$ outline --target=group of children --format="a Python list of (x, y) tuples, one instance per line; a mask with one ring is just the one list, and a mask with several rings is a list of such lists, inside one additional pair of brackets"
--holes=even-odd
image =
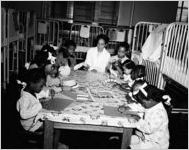
[(43, 109), (41, 104), (39, 100), (43, 98), (53, 97), (56, 92), (60, 92), (64, 89), (60, 86), (61, 82), (61, 77), (64, 76), (69, 75), (71, 70), (76, 63), (75, 58), (74, 51), (77, 45), (73, 41), (69, 40), (64, 47), (60, 47), (57, 51), (49, 45), (44, 45), (40, 51), (36, 54), (34, 60), (27, 64), (25, 66), (19, 73), (17, 79), (18, 84), (22, 85), (22, 87), (19, 100), (17, 101), (16, 108), (19, 113), (20, 113), (20, 117), (21, 123), (24, 129), (33, 132), (41, 128), (43, 124), (41, 118), (37, 119), (41, 112), (48, 111)]
[[(140, 119), (136, 130), (136, 134), (132, 136), (131, 141), (130, 147), (134, 149), (151, 148), (168, 148), (169, 144), (168, 117), (164, 106), (164, 102), (170, 107), (170, 97), (163, 91), (159, 89), (154, 86), (150, 85), (144, 80), (145, 74), (145, 67), (141, 65), (136, 65), (128, 56), (128, 51), (129, 47), (128, 44), (120, 44), (117, 51), (117, 55), (113, 56), (109, 59), (108, 64), (105, 71), (111, 74), (111, 76), (122, 79), (131, 87), (133, 100), (134, 98), (137, 104), (138, 102), (146, 109), (144, 119)], [(27, 70), (21, 73), (18, 79), (18, 84), (22, 84), (23, 86), (19, 100), (17, 102), (16, 110), (20, 113), (21, 123), (25, 130), (32, 131), (32, 132), (36, 131), (42, 127), (42, 121), (37, 119), (36, 120), (36, 116), (43, 112), (48, 110), (43, 109), (39, 99), (43, 97), (53, 96), (57, 92), (61, 91), (63, 89), (58, 87), (61, 84), (59, 79), (63, 76), (69, 75), (71, 70), (76, 64), (76, 58), (74, 52), (77, 45), (72, 41), (68, 41), (66, 45), (58, 49), (58, 54), (50, 45), (45, 45), (39, 53), (35, 57), (33, 61), (27, 65)], [(94, 62), (90, 62), (88, 55), (87, 62), (95, 64)], [(107, 55), (110, 56), (104, 52), (102, 58)], [(51, 88), (44, 89), (45, 85)], [(104, 43), (99, 43), (100, 46)], [(53, 58), (56, 57), (56, 60)]]

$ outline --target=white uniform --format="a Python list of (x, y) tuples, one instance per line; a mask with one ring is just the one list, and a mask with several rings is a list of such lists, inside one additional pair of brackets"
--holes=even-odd
[(161, 102), (153, 107), (145, 110), (145, 116), (144, 120), (141, 120), (139, 121), (137, 129), (143, 134), (143, 138), (140, 136), (133, 135), (131, 139), (131, 143), (130, 147), (133, 149), (168, 149), (169, 145), (169, 137), (168, 122), (168, 118), (167, 113), (162, 103)]
[(89, 70), (93, 70), (94, 69), (98, 71), (99, 72), (105, 72), (105, 69), (108, 64), (108, 63), (110, 59), (110, 55), (108, 51), (104, 48), (102, 52), (98, 52), (98, 51), (97, 47), (93, 47), (95, 48), (90, 48), (87, 52), (86, 61), (85, 59), (85, 64), (89, 65)]
[(22, 91), (20, 99), (17, 102), (17, 110), (20, 114), (21, 119), (21, 123), (24, 129), (30, 131), (35, 131), (41, 127), (43, 123), (42, 122), (38, 120), (38, 121), (34, 123), (34, 120), (37, 115), (42, 108), (42, 106), (38, 99), (34, 96), (28, 92), (24, 91)]

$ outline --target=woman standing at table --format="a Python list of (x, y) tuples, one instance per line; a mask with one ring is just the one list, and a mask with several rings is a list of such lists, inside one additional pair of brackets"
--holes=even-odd
[(107, 67), (110, 57), (110, 56), (109, 52), (105, 48), (109, 41), (109, 39), (106, 35), (100, 34), (102, 35), (97, 36), (97, 46), (93, 48), (91, 48), (88, 50), (85, 62), (85, 66), (89, 71), (98, 72), (105, 72), (105, 68)]

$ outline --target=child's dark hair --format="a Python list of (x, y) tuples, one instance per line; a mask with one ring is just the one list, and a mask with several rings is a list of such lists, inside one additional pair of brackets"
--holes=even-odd
[[(152, 99), (153, 100), (157, 102), (162, 102), (164, 106), (167, 111), (168, 115), (171, 111), (171, 107), (172, 108), (170, 101), (171, 100), (170, 96), (166, 93), (166, 91), (158, 89), (158, 88), (153, 85), (147, 84), (146, 82), (147, 86), (145, 87), (144, 88), (145, 92), (146, 90), (147, 96), (145, 96), (143, 92), (140, 89), (137, 95), (137, 99), (139, 100), (143, 100), (144, 99), (148, 101)], [(139, 85), (139, 82), (138, 83)]]
[(70, 59), (68, 59), (70, 57), (71, 56), (67, 49), (61, 47), (58, 52), (59, 54), (60, 52), (63, 56), (63, 58), (67, 59), (69, 60), (68, 61), (68, 65), (71, 66), (71, 62)]
[(136, 65), (134, 69), (132, 70), (131, 75), (131, 79), (134, 80), (139, 79), (137, 78), (142, 78), (146, 76), (145, 66), (141, 65)]
[(30, 63), (33, 64), (37, 64), (38, 67), (43, 67), (48, 57), (48, 52), (40, 51), (38, 52), (37, 53), (34, 58), (34, 60)]
[(148, 82), (144, 80), (138, 80), (134, 82), (131, 88), (131, 91), (132, 93), (136, 85), (143, 85), (145, 83), (149, 84), (148, 83)]
[(118, 53), (119, 48), (121, 47), (125, 48), (125, 52), (129, 51), (129, 44), (125, 42), (121, 42), (117, 47), (116, 49), (116, 53)]
[(101, 34), (97, 36), (96, 43), (95, 42), (96, 46), (98, 42), (100, 39), (103, 39), (105, 42), (106, 45), (109, 41), (109, 40), (108, 36), (104, 35), (105, 34)]
[(127, 60), (122, 64), (122, 68), (133, 69), (135, 68), (135, 63), (131, 60), (127, 59), (129, 60)]
[(65, 47), (68, 48), (70, 46), (74, 46), (76, 49), (76, 43), (72, 40), (67, 40), (65, 43)]
[(41, 48), (42, 53), (43, 52), (47, 52), (48, 55), (48, 52), (52, 53), (53, 56), (56, 56), (56, 52), (52, 46), (51, 48), (51, 46), (47, 44), (45, 45)]
[(35, 69), (27, 70), (27, 72), (25, 72), (26, 79), (25, 77), (24, 82), (26, 82), (27, 85), (31, 83), (36, 83), (40, 81), (42, 79), (46, 80), (46, 76), (44, 70), (45, 69), (39, 68), (33, 68)]

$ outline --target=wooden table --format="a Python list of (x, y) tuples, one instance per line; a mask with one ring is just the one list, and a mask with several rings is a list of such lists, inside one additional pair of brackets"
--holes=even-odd
[[(133, 129), (134, 128), (121, 128), (119, 127), (103, 126), (89, 125), (73, 124), (53, 122), (48, 120), (45, 120), (44, 127), (44, 148), (47, 149), (57, 148), (57, 146), (59, 139), (60, 133), (60, 129), (69, 129), (76, 130), (89, 131), (106, 132), (122, 133), (122, 139), (121, 148), (123, 149), (127, 149), (130, 144), (131, 137)], [(54, 130), (57, 129), (59, 130)]]
[[(132, 133), (134, 127), (118, 127), (114, 126), (98, 125), (77, 123), (69, 122), (70, 123), (61, 122), (61, 123), (53, 121), (45, 120), (44, 127), (44, 148), (57, 148), (57, 144), (59, 139), (60, 134), (60, 130), (63, 129), (79, 130), (86, 131), (108, 132), (122, 133), (122, 141), (121, 148), (126, 148), (129, 146)], [(79, 71), (74, 73), (70, 77), (70, 79), (75, 79), (79, 84), (84, 86), (84, 87), (89, 85), (87, 83), (91, 82), (91, 81), (96, 84), (97, 83), (95, 80), (100, 78), (101, 80), (101, 76), (99, 78), (98, 74), (95, 74), (83, 72)], [(119, 96), (122, 95), (117, 92), (114, 92), (117, 93)], [(124, 101), (125, 101), (125, 97), (123, 96)], [(96, 85), (92, 85), (93, 87)], [(106, 80), (104, 79), (102, 79), (102, 80)], [(111, 89), (106, 89), (109, 90)]]

